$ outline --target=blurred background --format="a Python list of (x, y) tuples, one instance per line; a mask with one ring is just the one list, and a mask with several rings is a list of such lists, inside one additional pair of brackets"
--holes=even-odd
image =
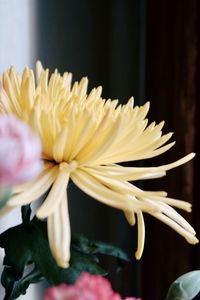
[[(166, 121), (164, 132), (173, 131), (176, 144), (174, 148), (160, 157), (142, 163), (146, 166), (153, 166), (174, 161), (192, 151), (197, 152), (196, 158), (191, 162), (170, 172), (166, 178), (140, 183), (146, 190), (166, 190), (170, 197), (187, 200), (193, 204), (193, 212), (189, 214), (181, 213), (195, 228), (200, 239), (200, 186), (199, 182), (200, 152), (199, 122), (200, 104), (200, 4), (198, 0), (103, 0), (99, 1), (85, 0), (0, 0), (0, 72), (12, 65), (20, 72), (25, 65), (34, 68), (36, 60), (40, 59), (44, 66), (53, 70), (57, 67), (60, 72), (71, 71), (75, 81), (86, 75), (89, 79), (89, 89), (99, 85), (103, 85), (103, 97), (117, 99), (124, 104), (133, 94), (136, 104), (142, 105), (147, 100), (151, 102), (149, 117), (150, 121)], [(111, 270), (109, 277), (115, 290), (120, 292), (124, 296), (132, 295), (139, 296), (146, 300), (163, 300), (170, 284), (180, 275), (194, 269), (200, 269), (200, 247), (188, 245), (185, 240), (165, 225), (145, 215), (146, 231), (146, 238), (144, 254), (140, 262), (135, 262), (134, 253), (136, 249), (137, 231), (129, 226), (121, 212), (107, 207), (88, 197), (74, 187), (70, 191), (70, 213), (73, 232), (80, 232), (92, 238), (115, 244), (123, 249), (132, 257), (132, 261), (121, 272), (116, 274), (113, 269), (114, 261), (104, 260), (105, 267)], [(0, 221), (1, 231), (11, 224), (18, 222), (19, 212), (15, 211), (14, 216), (8, 216)], [(33, 287), (23, 299), (40, 299), (39, 290)]]

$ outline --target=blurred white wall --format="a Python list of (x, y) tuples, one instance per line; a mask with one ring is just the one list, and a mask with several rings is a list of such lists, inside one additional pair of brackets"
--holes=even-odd
[(37, 37), (36, 28), (36, 0), (0, 0), (0, 72), (7, 68), (11, 65), (13, 65), (20, 71), (23, 69), (25, 65), (34, 66), (36, 58), (35, 56), (37, 47), (36, 44)]
[[(19, 72), (21, 72), (25, 66), (34, 67), (36, 59), (37, 47), (36, 5), (37, 0), (0, 0), (0, 74), (11, 65)], [(0, 219), (0, 232), (11, 226), (15, 225), (20, 222), (20, 209), (16, 209), (14, 212)], [(42, 298), (39, 295), (39, 287), (32, 286), (28, 291), (27, 295), (19, 298), (25, 300), (38, 300)], [(0, 287), (0, 299), (3, 299), (4, 291), (2, 287)], [(0, 252), (1, 264), (0, 269), (2, 265), (3, 251)]]

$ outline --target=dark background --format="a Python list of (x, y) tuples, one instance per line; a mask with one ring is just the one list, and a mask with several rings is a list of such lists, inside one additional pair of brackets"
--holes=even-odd
[[(150, 100), (151, 104), (149, 120), (159, 122), (166, 119), (164, 132), (175, 131), (174, 138), (177, 142), (174, 148), (160, 157), (144, 162), (145, 165), (158, 165), (173, 161), (192, 151), (197, 152), (197, 156), (193, 161), (182, 167), (171, 171), (166, 178), (142, 183), (146, 189), (167, 190), (170, 197), (183, 199), (193, 203), (193, 214), (183, 214), (195, 228), (200, 237), (199, 162), (200, 145), (199, 136), (199, 118), (200, 106), (199, 101), (200, 87), (199, 83), (200, 73), (200, 31), (199, 24), (200, 12), (198, 0), (110, 0), (106, 1), (78, 0), (73, 1), (65, 0), (38, 0), (37, 7), (38, 45), (38, 58), (52, 70), (57, 67), (60, 72), (69, 71), (74, 74), (74, 79), (78, 80), (86, 74), (89, 78), (89, 88), (99, 85), (103, 85), (103, 96), (112, 99), (119, 98), (123, 104), (133, 95), (137, 104), (143, 104), (146, 100)], [(200, 246), (192, 246), (165, 225), (145, 215), (146, 229), (146, 238), (144, 254), (140, 263), (134, 260), (134, 256), (137, 235), (136, 230), (128, 225), (121, 212), (104, 206), (89, 198), (74, 188), (70, 192), (70, 212), (72, 224), (72, 230), (82, 232), (92, 238), (98, 239), (118, 245), (129, 253), (134, 261), (126, 267), (120, 274), (111, 273), (110, 278), (115, 289), (125, 296), (140, 296), (145, 300), (159, 300), (164, 299), (170, 283), (183, 273), (200, 268)], [(105, 261), (106, 266), (112, 269), (113, 261)]]

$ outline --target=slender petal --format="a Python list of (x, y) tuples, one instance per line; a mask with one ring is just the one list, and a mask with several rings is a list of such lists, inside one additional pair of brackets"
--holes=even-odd
[(47, 219), (47, 223), (49, 243), (51, 251), (57, 262), (58, 266), (63, 267), (61, 268), (66, 268), (69, 266), (70, 254), (70, 242), (71, 240), (70, 225), (68, 209), (67, 200), (67, 195), (68, 194), (64, 193), (62, 195), (62, 199), (59, 204), (54, 211)]
[(37, 210), (36, 215), (39, 219), (45, 218), (52, 214), (53, 212), (60, 203), (62, 201), (63, 197), (66, 193), (66, 189), (68, 184), (69, 178), (68, 166), (64, 163), (64, 167), (63, 168), (60, 164), (60, 169), (58, 173), (57, 177), (47, 197), (39, 209)]
[(131, 226), (135, 225), (136, 219), (135, 220), (135, 215), (134, 211), (124, 211), (124, 214), (128, 222)]
[(143, 251), (144, 247), (145, 235), (145, 227), (144, 222), (143, 215), (141, 211), (138, 211), (137, 214), (138, 230), (138, 245), (137, 250), (135, 254), (136, 259), (139, 260), (141, 258)]
[(71, 174), (71, 178), (76, 185), (86, 193), (93, 197), (101, 202), (113, 207), (124, 210), (132, 210), (134, 206), (134, 208), (137, 210), (140, 206), (138, 202), (138, 207), (132, 202), (133, 198), (134, 197), (125, 198), (124, 196), (117, 193), (111, 190), (99, 182), (94, 178), (88, 174), (84, 172), (79, 170), (78, 172), (75, 172)]
[(198, 243), (198, 239), (190, 232), (189, 232), (173, 220), (169, 218), (169, 217), (161, 213), (154, 213), (153, 216), (169, 226), (170, 227), (185, 238), (189, 243), (194, 244)]
[(37, 199), (45, 193), (50, 187), (54, 181), (56, 177), (57, 173), (57, 167), (53, 167), (55, 168), (45, 170), (39, 177), (36, 181), (33, 182), (31, 187), (29, 187), (24, 191), (23, 192), (13, 196), (8, 202), (9, 206), (26, 205), (31, 203), (35, 200)]

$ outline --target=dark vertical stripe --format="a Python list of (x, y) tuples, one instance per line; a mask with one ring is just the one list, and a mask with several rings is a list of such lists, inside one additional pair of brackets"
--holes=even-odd
[[(158, 121), (167, 120), (163, 132), (174, 131), (175, 133), (173, 138), (177, 141), (173, 149), (167, 153), (151, 161), (151, 165), (155, 165), (166, 163), (177, 159), (186, 154), (195, 150), (195, 138), (200, 134), (196, 131), (195, 124), (200, 121), (195, 120), (196, 115), (195, 111), (198, 104), (197, 91), (199, 83), (197, 80), (197, 61), (199, 48), (197, 41), (199, 39), (198, 35), (197, 20), (199, 17), (199, 11), (197, 8), (197, 1), (193, 0), (189, 1), (153, 1), (149, 0), (147, 10), (147, 39), (146, 72), (146, 96), (151, 102), (151, 110), (150, 117)], [(199, 253), (199, 246), (194, 246), (190, 245), (181, 237), (165, 225), (159, 223), (151, 218), (146, 218), (146, 225), (147, 229), (142, 282), (143, 299), (156, 300), (164, 299), (168, 288), (172, 281), (182, 274), (192, 269), (192, 256), (195, 249)], [(166, 190), (171, 198), (172, 197), (185, 200), (194, 204), (194, 207), (199, 208), (199, 201), (194, 194), (194, 165), (199, 160), (196, 160), (168, 173), (167, 177), (147, 184), (146, 188), (156, 190)], [(193, 217), (196, 217), (196, 228), (199, 232), (196, 208), (193, 214), (189, 214), (180, 212), (189, 222), (193, 223)], [(197, 270), (200, 265), (196, 265)]]

